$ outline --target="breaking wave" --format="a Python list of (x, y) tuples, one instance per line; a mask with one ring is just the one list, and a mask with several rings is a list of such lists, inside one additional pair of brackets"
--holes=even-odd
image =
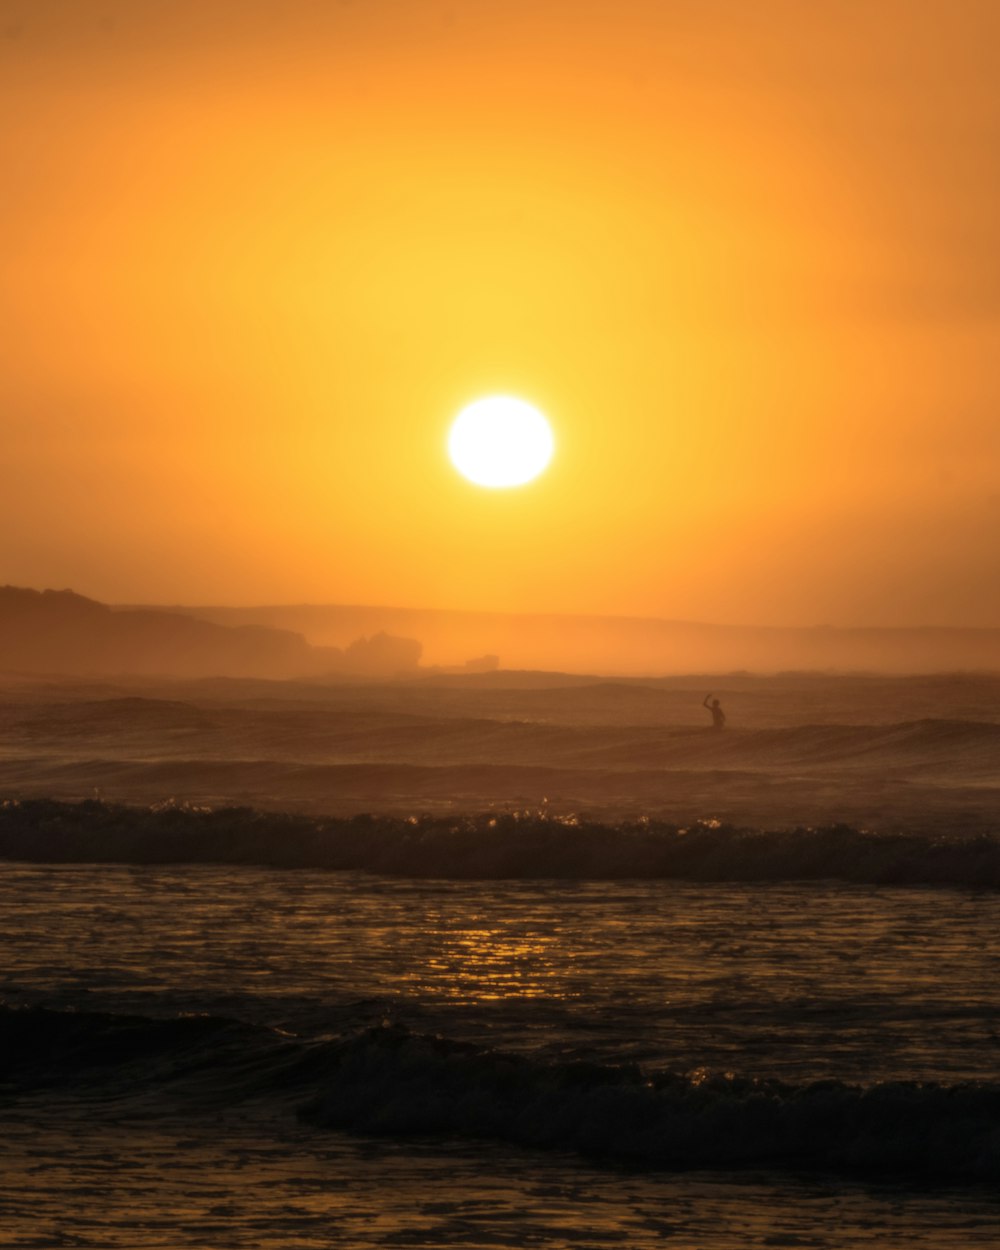
[(400, 1026), (375, 1028), (331, 1041), (310, 1041), (216, 1017), (152, 1018), (0, 1007), (0, 1047), (6, 1090), (43, 1084), (92, 1087), (95, 1081), (112, 1082), (119, 1098), (134, 1093), (150, 1115), (159, 1093), (205, 1105), (267, 1095), (286, 1098), (311, 1125), (368, 1135), (417, 1136), (500, 1141), (526, 1147), (566, 1151), (609, 1162), (670, 1169), (756, 1167), (824, 1170), (938, 1180), (995, 1181), (1000, 1178), (1000, 1084), (883, 1083), (864, 1087), (829, 1081), (800, 1085), (702, 1071), (646, 1073), (638, 1067), (576, 1062), (547, 1062), (411, 1032)]
[(833, 1080), (800, 1086), (704, 1072), (645, 1074), (637, 1067), (579, 1063), (547, 1063), (396, 1029), (371, 1030), (341, 1045), (324, 1091), (301, 1110), (310, 1122), (357, 1132), (394, 1135), (439, 1134), (495, 1139), (526, 1146), (574, 1151), (592, 1157), (647, 1166), (678, 1168), (786, 1167), (911, 1174), (981, 1180), (1000, 1177), (1000, 1086), (979, 1084), (948, 1086), (909, 1083), (851, 1086)]
[(737, 828), (709, 820), (687, 828), (645, 819), (611, 825), (531, 811), (461, 817), (416, 816), (408, 818), (361, 816), (340, 819), (269, 813), (240, 807), (202, 808), (168, 805), (140, 808), (98, 802), (66, 803), (49, 800), (8, 800), (0, 805), (0, 859), (34, 862), (213, 863), (362, 871), (419, 878), (488, 879), (678, 879), (696, 881), (836, 880), (879, 885), (924, 885), (1000, 889), (1000, 840), (991, 835), (939, 839), (913, 834), (872, 833), (842, 825), (774, 831)]

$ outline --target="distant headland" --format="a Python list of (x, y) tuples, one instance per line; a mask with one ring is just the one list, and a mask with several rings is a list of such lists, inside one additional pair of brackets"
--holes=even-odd
[(0, 586), (0, 673), (103, 675), (150, 674), (183, 678), (219, 676), (348, 681), (486, 674), (502, 669), (631, 676), (804, 671), (907, 674), (1000, 671), (1000, 629), (943, 627), (867, 628), (733, 626), (684, 621), (606, 616), (513, 614), (349, 605), (284, 605), (255, 607), (106, 605), (69, 590), (39, 590)]

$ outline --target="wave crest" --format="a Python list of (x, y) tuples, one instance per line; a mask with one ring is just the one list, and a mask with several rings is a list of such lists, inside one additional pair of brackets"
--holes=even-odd
[(521, 1145), (571, 1151), (619, 1162), (672, 1168), (793, 1167), (985, 1180), (1000, 1177), (1000, 1086), (976, 1084), (950, 1086), (892, 1083), (865, 1088), (829, 1081), (800, 1086), (703, 1072), (646, 1076), (639, 1068), (582, 1063), (546, 1063), (393, 1028), (368, 1031), (338, 1047), (336, 1067), (323, 1092), (301, 1111), (313, 1123), (372, 1134), (429, 1134), (496, 1139)]
[(129, 807), (99, 802), (65, 803), (52, 800), (10, 800), (0, 805), (0, 858), (30, 862), (215, 863), (362, 871), (419, 878), (493, 879), (665, 879), (762, 882), (833, 879), (862, 884), (1000, 888), (1000, 841), (992, 835), (938, 839), (916, 834), (873, 833), (843, 825), (774, 831), (739, 828), (708, 820), (687, 828), (646, 819), (610, 825), (535, 811), (453, 817), (416, 816), (405, 819), (369, 816), (334, 819), (262, 812), (247, 808)]
[(800, 1085), (704, 1071), (647, 1073), (635, 1065), (546, 1061), (410, 1031), (399, 1025), (370, 1028), (336, 1040), (312, 1041), (224, 1018), (207, 1016), (166, 1018), (0, 1007), (0, 1052), (6, 1093), (42, 1085), (136, 1099), (144, 1114), (154, 1114), (160, 1094), (174, 1110), (181, 1099), (202, 1110), (261, 1096), (284, 1100), (312, 1125), (371, 1135), (452, 1137), (579, 1153), (594, 1159), (647, 1167), (678, 1169), (757, 1167), (824, 1170), (942, 1180), (997, 1181), (1000, 1177), (1000, 1084), (883, 1083), (864, 1087), (829, 1081)]

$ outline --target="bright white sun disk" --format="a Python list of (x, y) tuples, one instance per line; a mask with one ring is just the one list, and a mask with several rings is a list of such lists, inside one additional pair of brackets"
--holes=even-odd
[(516, 486), (528, 482), (544, 470), (552, 457), (554, 442), (551, 428), (542, 413), (528, 403), (512, 397), (494, 396), (475, 401), (461, 411), (451, 427), (448, 442), (449, 457), (460, 473), (477, 485), (494, 488)]

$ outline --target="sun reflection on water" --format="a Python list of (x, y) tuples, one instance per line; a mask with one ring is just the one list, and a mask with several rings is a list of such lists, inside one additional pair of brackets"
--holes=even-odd
[(434, 953), (407, 978), (408, 987), (422, 994), (461, 1003), (491, 1003), (513, 998), (526, 999), (569, 1000), (580, 996), (560, 984), (564, 955), (559, 955), (560, 943), (555, 935), (546, 933), (512, 934), (496, 926), (453, 930), (443, 928), (425, 935)]

